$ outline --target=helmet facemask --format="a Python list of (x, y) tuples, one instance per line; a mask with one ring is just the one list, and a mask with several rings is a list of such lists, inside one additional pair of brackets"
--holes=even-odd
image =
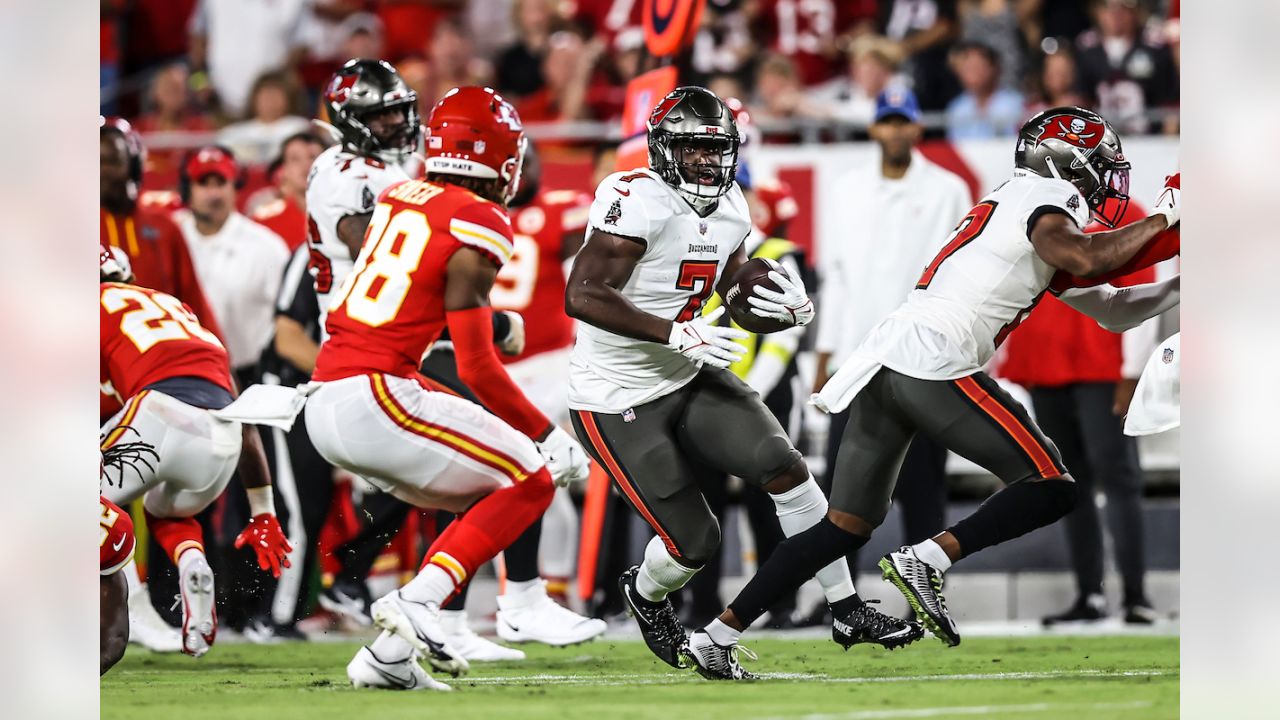
[[(360, 132), (362, 141), (356, 149), (361, 155), (371, 155), (389, 164), (402, 164), (414, 153), (418, 151), (422, 132), (421, 123), (417, 108), (416, 95), (411, 93), (407, 98), (384, 106), (352, 115), (347, 124)], [(370, 118), (395, 109), (404, 109), (405, 120), (394, 127), (392, 131), (381, 136), (374, 133), (369, 124)]]
[(650, 147), (651, 164), (656, 172), (691, 204), (698, 206), (706, 205), (724, 195), (733, 186), (738, 165), (739, 141), (737, 137), (717, 134), (665, 134), (655, 138)]

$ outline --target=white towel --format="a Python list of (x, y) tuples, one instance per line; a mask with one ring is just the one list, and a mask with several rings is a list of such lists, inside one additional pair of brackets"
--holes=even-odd
[(1152, 435), (1180, 426), (1180, 334), (1175, 334), (1159, 345), (1146, 364), (1140, 378), (1124, 424), (1124, 433), (1131, 436)]
[(854, 353), (828, 381), (819, 392), (811, 395), (809, 402), (825, 413), (830, 414), (842, 412), (882, 367), (880, 362), (868, 356)]
[(212, 411), (215, 416), (223, 420), (276, 427), (287, 432), (292, 428), (297, 416), (304, 407), (307, 397), (319, 387), (320, 383), (313, 382), (293, 387), (256, 384), (247, 388), (228, 406), (220, 410)]

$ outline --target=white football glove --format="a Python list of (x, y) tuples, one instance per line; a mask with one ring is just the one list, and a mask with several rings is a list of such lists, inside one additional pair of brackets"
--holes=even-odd
[(500, 311), (508, 317), (510, 322), (510, 329), (507, 336), (496, 344), (500, 352), (508, 356), (517, 356), (524, 350), (526, 338), (524, 322), (521, 314), (515, 311), (504, 310)]
[(752, 295), (747, 298), (748, 302), (752, 307), (752, 314), (765, 318), (777, 320), (795, 326), (805, 326), (813, 320), (815, 312), (813, 302), (808, 296), (801, 280), (797, 279), (793, 281), (785, 272), (779, 264), (773, 261), (767, 261), (774, 268), (767, 277), (777, 284), (781, 291), (773, 291), (759, 284), (754, 286)]
[(1153, 214), (1159, 214), (1164, 215), (1170, 229), (1180, 222), (1180, 172), (1167, 177), (1164, 187), (1153, 209)]
[(673, 323), (668, 345), (698, 363), (720, 368), (726, 368), (741, 358), (746, 348), (733, 340), (746, 338), (749, 334), (745, 331), (737, 328), (715, 326), (715, 322), (725, 311), (725, 306), (722, 305), (706, 315), (700, 315), (689, 321)]
[(587, 454), (578, 441), (561, 428), (556, 425), (546, 439), (536, 444), (555, 485), (559, 487), (565, 487), (574, 482), (585, 481), (589, 474), (589, 462)]

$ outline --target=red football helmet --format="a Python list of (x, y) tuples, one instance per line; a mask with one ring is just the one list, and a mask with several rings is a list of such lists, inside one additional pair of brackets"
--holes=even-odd
[(514, 107), (491, 88), (474, 86), (450, 89), (433, 108), (428, 121), (426, 144), (426, 172), (501, 180), (504, 203), (509, 201), (518, 191), (526, 143), (521, 121)]

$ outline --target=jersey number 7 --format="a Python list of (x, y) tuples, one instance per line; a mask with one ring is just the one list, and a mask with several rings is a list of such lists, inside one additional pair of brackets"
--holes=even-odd
[(949, 257), (980, 234), (988, 223), (997, 205), (995, 201), (985, 201), (975, 206), (959, 223), (942, 249), (926, 268), (915, 286), (915, 289), (926, 289), (932, 281), (940, 265)]
[(718, 267), (718, 262), (712, 261), (694, 261), (686, 260), (681, 264), (678, 278), (676, 284), (676, 289), (693, 291), (693, 295), (688, 300), (677, 317), (675, 322), (686, 322), (693, 319), (700, 311), (706, 300), (714, 290), (714, 285)]

